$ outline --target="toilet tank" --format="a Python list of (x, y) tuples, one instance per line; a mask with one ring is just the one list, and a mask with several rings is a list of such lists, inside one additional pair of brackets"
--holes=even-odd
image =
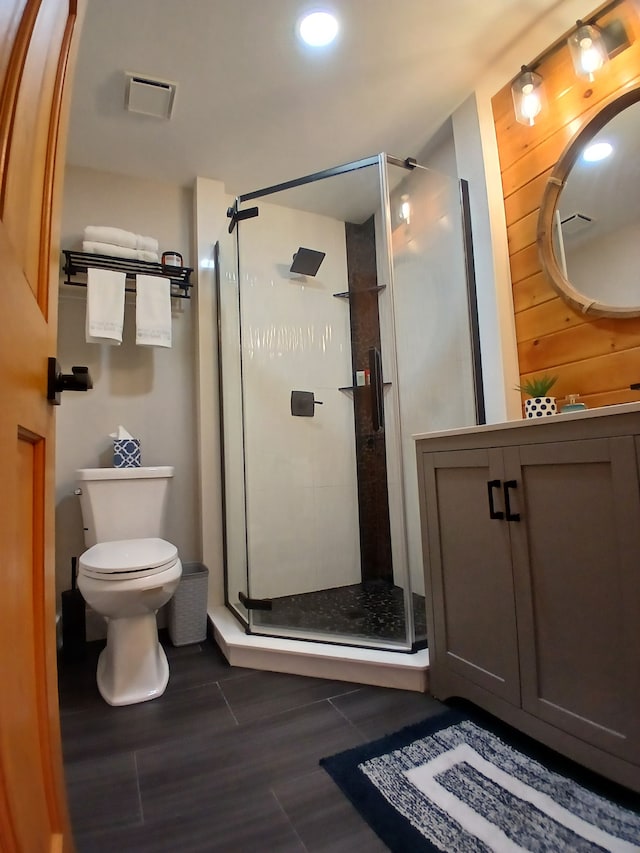
[(76, 472), (83, 523), (85, 544), (88, 548), (99, 542), (150, 537), (163, 538), (169, 483), (175, 469), (171, 466), (130, 468), (96, 468), (80, 469)]

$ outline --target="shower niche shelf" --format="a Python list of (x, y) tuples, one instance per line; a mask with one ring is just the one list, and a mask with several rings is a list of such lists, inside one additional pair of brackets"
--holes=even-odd
[(355, 296), (367, 293), (379, 292), (385, 289), (387, 285), (381, 285), (368, 288), (364, 288), (360, 290), (340, 292), (332, 294), (334, 297), (348, 299)]
[[(370, 385), (342, 386), (337, 389), (344, 392), (354, 391), (358, 391), (371, 388), (370, 383)], [(382, 383), (384, 387), (388, 387), (392, 385), (392, 383), (386, 381)]]
[(193, 286), (189, 278), (194, 268), (162, 265), (162, 263), (156, 263), (68, 250), (63, 250), (64, 262), (62, 269), (66, 276), (63, 283), (68, 285), (86, 287), (86, 276), (88, 267), (125, 272), (126, 283), (134, 286), (125, 286), (125, 292), (135, 292), (135, 283), (136, 275), (143, 274), (160, 276), (169, 278), (171, 285), (171, 297), (190, 299), (190, 290)]

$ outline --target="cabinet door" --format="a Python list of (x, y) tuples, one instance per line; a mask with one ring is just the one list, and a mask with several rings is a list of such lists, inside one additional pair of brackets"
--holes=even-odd
[[(424, 490), (422, 510), (426, 523), (424, 548), (427, 596), (433, 596), (430, 609), (432, 622), (429, 635), (432, 693), (446, 699), (446, 670), (452, 672), (516, 705), (520, 703), (514, 596), (508, 523), (501, 519), (491, 519), (489, 509), (488, 483), (502, 479), (502, 451), (480, 449), (427, 453), (422, 456)], [(504, 512), (500, 485), (493, 489), (496, 511)]]
[(526, 446), (505, 449), (505, 468), (517, 482), (515, 496), (522, 522), (510, 524), (514, 563), (518, 619), (522, 700), (523, 709), (565, 731), (628, 760), (640, 762), (640, 667), (638, 661), (638, 634), (640, 621), (640, 502), (636, 458), (632, 436)]

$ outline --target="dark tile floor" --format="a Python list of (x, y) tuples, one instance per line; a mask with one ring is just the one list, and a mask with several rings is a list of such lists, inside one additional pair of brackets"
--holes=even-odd
[(362, 853), (377, 853), (386, 849), (318, 765), (319, 759), (384, 735), (442, 710), (444, 705), (423, 694), (230, 667), (213, 642), (175, 648), (165, 642), (171, 670), (169, 686), (161, 699), (116, 709), (103, 702), (95, 686), (95, 665), (102, 643), (90, 643), (84, 662), (60, 664), (60, 704), (66, 776), (72, 822), (78, 853), (161, 853), (340, 853), (357, 850)]

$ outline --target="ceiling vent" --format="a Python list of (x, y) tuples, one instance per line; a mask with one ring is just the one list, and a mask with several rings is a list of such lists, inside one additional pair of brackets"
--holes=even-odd
[(593, 218), (581, 213), (576, 212), (566, 217), (561, 220), (563, 234), (570, 236), (580, 233), (590, 226), (594, 222)]
[(177, 84), (167, 81), (131, 73), (126, 71), (127, 84), (125, 102), (125, 106), (128, 111), (152, 116), (164, 119), (170, 119), (175, 99)]

